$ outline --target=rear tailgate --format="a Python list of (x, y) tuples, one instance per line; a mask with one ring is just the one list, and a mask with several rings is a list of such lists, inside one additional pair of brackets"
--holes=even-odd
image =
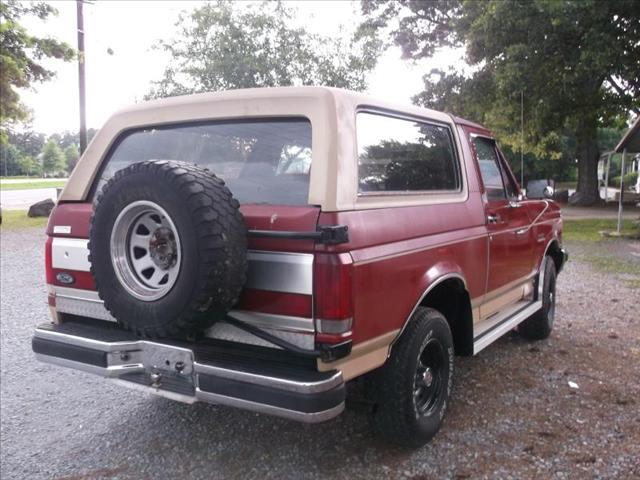
[[(295, 239), (259, 237), (252, 236), (252, 231), (269, 232), (315, 232), (320, 209), (313, 206), (252, 205), (241, 206), (249, 232), (249, 265), (246, 286), (236, 307), (231, 313), (233, 317), (251, 324), (302, 348), (313, 349), (315, 344), (315, 331), (313, 319), (313, 287), (314, 241), (310, 239)], [(61, 203), (52, 211), (47, 230), (48, 238), (46, 251), (47, 283), (49, 287), (49, 304), (59, 313), (114, 321), (99, 297), (90, 270), (88, 243), (92, 203)], [(206, 332), (208, 337), (259, 345), (274, 346), (227, 323), (217, 323)]]

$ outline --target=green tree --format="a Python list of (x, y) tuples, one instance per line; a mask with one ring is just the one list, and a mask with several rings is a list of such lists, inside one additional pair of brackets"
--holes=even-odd
[(8, 131), (8, 143), (9, 143), (15, 146), (22, 152), (32, 157), (37, 157), (41, 151), (46, 141), (46, 135), (42, 133), (37, 133), (32, 130), (30, 125), (26, 124), (24, 131)]
[[(0, 3), (0, 124), (3, 132), (16, 122), (24, 120), (28, 117), (28, 112), (21, 102), (17, 89), (30, 87), (34, 82), (41, 82), (49, 80), (55, 76), (54, 72), (45, 68), (40, 62), (45, 58), (57, 58), (66, 61), (71, 60), (74, 56), (74, 50), (67, 44), (51, 38), (41, 38), (31, 35), (20, 25), (19, 20), (25, 15), (34, 15), (45, 21), (49, 16), (58, 14), (56, 9), (43, 2), (29, 3), (12, 0), (5, 0)], [(0, 133), (0, 142), (7, 143), (6, 133)]]
[(74, 143), (69, 145), (65, 148), (64, 153), (66, 165), (66, 171), (70, 174), (78, 162), (79, 156), (79, 151), (77, 145)]
[(21, 154), (18, 160), (19, 174), (23, 175), (32, 176), (37, 176), (41, 175), (41, 166), (39, 162), (35, 158), (25, 154)]
[(415, 98), (416, 103), (455, 112), (481, 122), (494, 130), (503, 143), (518, 150), (520, 142), (520, 92), (524, 94), (525, 128), (525, 153), (554, 160), (563, 159), (566, 133), (575, 139), (575, 155), (578, 159), (578, 193), (573, 200), (586, 206), (599, 200), (597, 169), (599, 150), (597, 130), (632, 111), (639, 112), (640, 105), (640, 2), (633, 0), (602, 1), (592, 0), (570, 1), (540, 0), (527, 1), (505, 0), (474, 1), (444, 0), (430, 2), (403, 0), (391, 2), (362, 2), (362, 8), (367, 17), (363, 28), (388, 28), (407, 59), (429, 58), (439, 47), (464, 46), (467, 61), (472, 67), (473, 74), (465, 76), (457, 72), (433, 72), (425, 77), (425, 90)]
[(15, 146), (11, 144), (0, 144), (0, 175), (7, 176), (11, 176), (18, 175), (20, 172), (19, 162), (20, 156), (20, 150)]
[(198, 8), (187, 14), (181, 14), (176, 25), (180, 28), (179, 36), (173, 40), (160, 42), (158, 46), (171, 54), (171, 62), (160, 81), (155, 82), (148, 98), (241, 88), (299, 85), (323, 85), (362, 90), (366, 87), (366, 74), (375, 67), (381, 48), (381, 43), (376, 37), (373, 29), (362, 28), (357, 35), (348, 39), (327, 37), (308, 33), (305, 29), (292, 26), (295, 12), (282, 2), (265, 2), (257, 6), (221, 0)]
[(42, 167), (44, 174), (57, 175), (66, 170), (65, 157), (62, 151), (54, 139), (50, 139), (44, 146), (41, 155)]

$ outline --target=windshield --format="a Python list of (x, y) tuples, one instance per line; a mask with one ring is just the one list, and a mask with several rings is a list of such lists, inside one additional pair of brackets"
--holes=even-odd
[(128, 134), (117, 145), (107, 160), (97, 184), (96, 193), (118, 171), (133, 163), (148, 160), (176, 160), (190, 162), (206, 168), (224, 180), (235, 197), (242, 203), (262, 203), (288, 205), (304, 205), (308, 203), (309, 180), (312, 156), (311, 145), (311, 123), (305, 118), (288, 118), (234, 121), (219, 121), (207, 123), (177, 125), (139, 130)]

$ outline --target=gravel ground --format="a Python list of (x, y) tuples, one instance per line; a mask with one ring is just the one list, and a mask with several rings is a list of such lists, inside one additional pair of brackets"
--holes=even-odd
[(43, 278), (43, 234), (35, 229), (2, 233), (0, 335), (1, 339), (0, 455), (2, 479), (56, 479), (255, 478), (416, 478), (640, 478), (640, 325), (638, 321), (638, 292), (616, 276), (595, 271), (589, 264), (571, 260), (558, 281), (557, 327), (550, 339), (530, 345), (511, 333), (473, 358), (458, 358), (453, 398), (442, 432), (425, 448), (408, 450), (390, 446), (373, 437), (366, 413), (356, 408), (325, 424), (306, 425), (227, 408), (208, 405), (184, 405), (123, 388), (91, 375), (36, 363), (29, 348), (33, 326), (47, 319)]

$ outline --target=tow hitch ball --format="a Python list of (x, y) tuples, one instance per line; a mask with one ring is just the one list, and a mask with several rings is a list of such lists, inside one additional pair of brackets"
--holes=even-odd
[(150, 376), (151, 383), (151, 387), (158, 388), (160, 387), (162, 377), (160, 373), (151, 373)]

